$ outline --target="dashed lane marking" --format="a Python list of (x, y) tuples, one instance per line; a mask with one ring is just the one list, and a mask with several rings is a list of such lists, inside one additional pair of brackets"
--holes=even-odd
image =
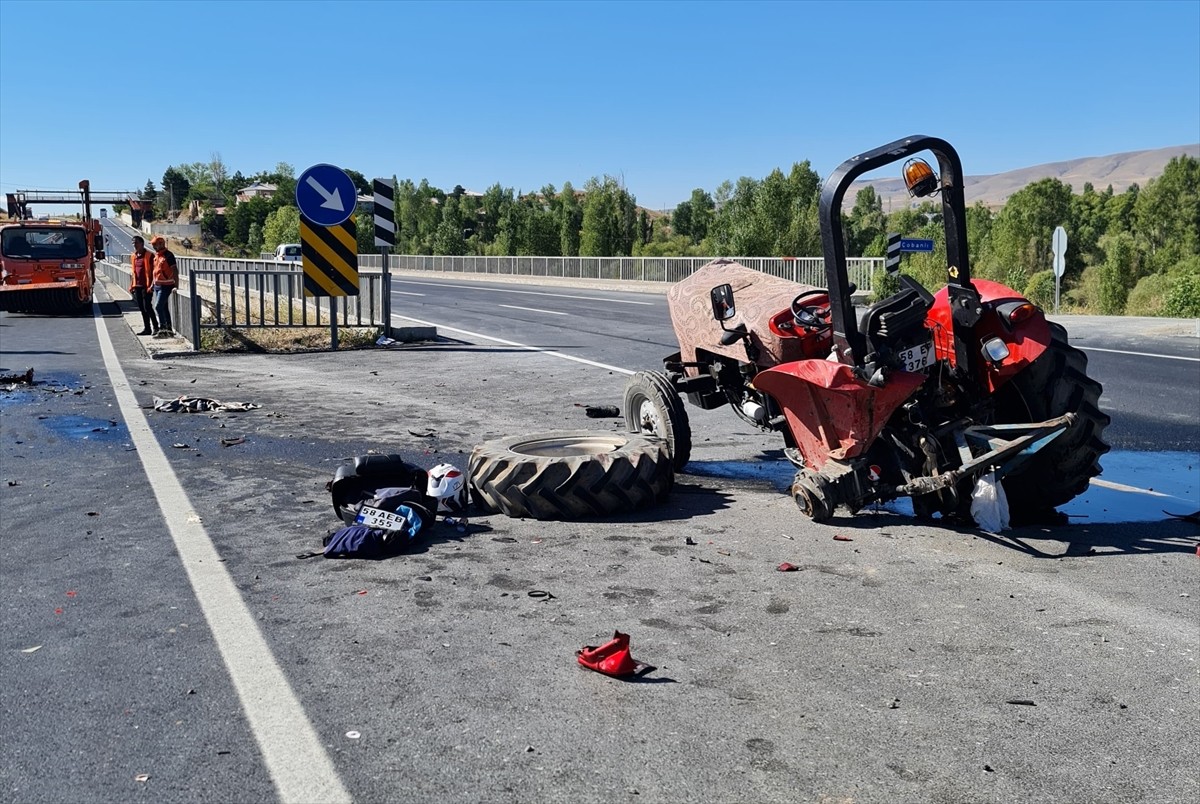
[(535, 308), (524, 307), (513, 305), (509, 305), (501, 304), (497, 307), (540, 313), (564, 316), (568, 314), (564, 312)]
[(435, 327), (440, 331), (455, 332), (466, 336), (556, 357), (607, 370), (626, 375), (633, 375), (635, 371), (563, 353), (556, 350), (528, 345), (458, 328), (405, 316), (393, 315), (393, 321), (398, 320), (412, 322), (424, 326)]

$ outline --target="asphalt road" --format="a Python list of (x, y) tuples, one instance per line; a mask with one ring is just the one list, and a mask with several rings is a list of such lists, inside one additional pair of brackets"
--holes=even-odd
[[(0, 721), (4, 722), (0, 801), (825, 801), (1192, 801), (1199, 790), (1196, 527), (1176, 520), (1023, 529), (999, 538), (918, 523), (884, 511), (814, 526), (756, 469), (777, 465), (779, 444), (720, 411), (692, 411), (697, 465), (749, 467), (748, 477), (682, 475), (666, 504), (602, 521), (553, 524), (480, 515), (466, 534), (442, 524), (411, 553), (381, 563), (297, 558), (337, 525), (323, 484), (349, 455), (392, 451), (424, 466), (458, 462), (482, 439), (552, 428), (621, 429), (618, 420), (585, 418), (581, 404), (619, 404), (626, 370), (657, 367), (665, 342), (653, 306), (611, 304), (653, 297), (576, 288), (542, 313), (546, 299), (451, 289), (457, 307), (410, 283), (394, 312), (443, 324), (443, 343), (331, 354), (147, 359), (126, 322), (107, 304), (99, 321), (0, 315), (0, 375), (35, 367), (37, 386), (0, 393), (0, 513), (5, 549), (0, 568)], [(631, 633), (634, 656), (659, 668), (640, 684), (616, 681), (579, 668), (573, 651), (606, 640), (615, 628)], [(263, 404), (244, 413), (184, 414), (147, 411), (154, 398), (185, 395)], [(1184, 382), (1160, 393), (1185, 435), (1197, 425), (1186, 382), (1196, 364), (1179, 360)], [(1109, 342), (1098, 327), (1094, 369), (1112, 355), (1166, 346)], [(1170, 425), (1152, 406), (1107, 390), (1105, 398), (1146, 413), (1148, 433)], [(1114, 387), (1142, 360), (1115, 364)], [(450, 327), (514, 341), (517, 346), (475, 338)]]

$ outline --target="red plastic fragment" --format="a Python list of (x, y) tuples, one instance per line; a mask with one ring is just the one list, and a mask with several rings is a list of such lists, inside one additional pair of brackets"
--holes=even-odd
[(631, 655), (629, 645), (630, 639), (629, 635), (616, 631), (612, 640), (600, 646), (586, 646), (576, 652), (577, 660), (582, 666), (600, 673), (616, 677), (627, 677), (647, 672), (656, 668), (634, 660)]
[(840, 534), (836, 534), (832, 539), (839, 541), (853, 541), (853, 538), (845, 535)]
[(77, 592), (74, 590), (68, 590), (65, 595), (69, 598), (73, 598), (77, 596)]
[(783, 572), (787, 572), (798, 571), (799, 567), (788, 562), (782, 562), (777, 566), (777, 571)]

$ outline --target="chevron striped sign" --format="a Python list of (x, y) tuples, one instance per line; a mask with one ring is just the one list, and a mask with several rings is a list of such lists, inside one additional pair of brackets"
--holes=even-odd
[(356, 228), (354, 216), (340, 224), (328, 227), (317, 224), (301, 215), (301, 244), (304, 275), (304, 292), (306, 297), (340, 296), (354, 296), (359, 294)]
[(898, 233), (888, 233), (887, 238), (887, 245), (885, 265), (886, 273), (893, 274), (899, 271), (901, 259), (901, 235)]
[(379, 248), (395, 246), (394, 193), (394, 180), (377, 179), (373, 179), (374, 222), (375, 244)]

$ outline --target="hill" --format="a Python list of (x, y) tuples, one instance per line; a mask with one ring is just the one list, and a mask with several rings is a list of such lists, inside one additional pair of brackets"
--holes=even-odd
[[(1170, 159), (1185, 154), (1200, 159), (1200, 144), (1187, 145), (1084, 158), (1046, 164), (990, 175), (966, 176), (964, 186), (967, 204), (972, 205), (979, 201), (993, 209), (1001, 207), (1011, 195), (1029, 184), (1044, 178), (1056, 178), (1072, 187), (1074, 192), (1081, 193), (1085, 183), (1090, 182), (1097, 191), (1102, 191), (1111, 184), (1115, 193), (1124, 192), (1133, 182), (1144, 187), (1148, 181), (1160, 175)], [(901, 179), (864, 179), (855, 182), (847, 193), (845, 203), (847, 209), (852, 207), (858, 191), (866, 186), (873, 186), (881, 198), (885, 213), (902, 209), (911, 202)]]

